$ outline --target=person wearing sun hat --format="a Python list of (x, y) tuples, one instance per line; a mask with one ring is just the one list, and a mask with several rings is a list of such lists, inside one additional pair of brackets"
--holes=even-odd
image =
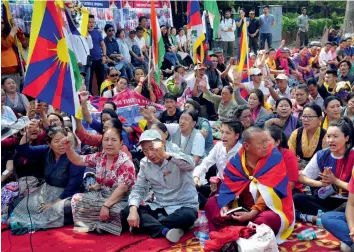
[(277, 100), (282, 97), (285, 97), (289, 99), (291, 98), (290, 90), (291, 92), (291, 90), (288, 84), (288, 77), (284, 74), (278, 74), (276, 78), (277, 90), (273, 89), (273, 87), (269, 87), (269, 90), (271, 95), (268, 99), (267, 102), (272, 106), (274, 106)]
[[(129, 206), (124, 209), (122, 219), (126, 228), (129, 224), (132, 234), (140, 230), (149, 234), (152, 238), (159, 237), (164, 237), (171, 242), (176, 243), (183, 236), (184, 232), (189, 230), (197, 218), (199, 205), (197, 192), (193, 181), (192, 172), (194, 168), (194, 163), (192, 156), (184, 154), (176, 145), (172, 146), (168, 145), (164, 146), (162, 142), (162, 137), (158, 131), (154, 130), (146, 130), (141, 135), (138, 144), (142, 149), (145, 156), (140, 162), (140, 168), (136, 182), (129, 196)], [(147, 202), (143, 205), (141, 205), (148, 192), (149, 184), (154, 195), (152, 202)]]

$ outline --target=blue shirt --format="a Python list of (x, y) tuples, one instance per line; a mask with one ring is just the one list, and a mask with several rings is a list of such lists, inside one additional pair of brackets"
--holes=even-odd
[(274, 16), (270, 14), (267, 16), (265, 16), (264, 14), (259, 17), (259, 21), (261, 26), (260, 31), (260, 33), (272, 33), (272, 24), (275, 20)]
[(91, 50), (90, 48), (90, 53), (92, 60), (100, 60), (102, 56), (101, 56), (103, 52), (100, 44), (103, 39), (102, 35), (98, 30), (94, 29), (95, 30), (89, 31), (90, 36), (91, 36), (93, 44), (93, 48)]
[(108, 57), (112, 54), (120, 54), (119, 47), (117, 42), (113, 37), (111, 42), (108, 37), (105, 37), (104, 40), (104, 42), (106, 46), (106, 53)]

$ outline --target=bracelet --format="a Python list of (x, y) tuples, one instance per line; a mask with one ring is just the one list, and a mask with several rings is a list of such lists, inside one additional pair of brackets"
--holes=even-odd
[(111, 208), (105, 205), (102, 205), (102, 207), (104, 207), (108, 209), (109, 209)]

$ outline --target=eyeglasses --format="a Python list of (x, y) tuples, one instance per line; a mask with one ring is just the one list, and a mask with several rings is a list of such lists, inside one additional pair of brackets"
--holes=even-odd
[(108, 32), (114, 32), (114, 29), (110, 29), (108, 30), (106, 31)]
[(318, 116), (303, 115), (301, 117), (302, 120), (311, 120), (313, 118), (318, 118)]
[(112, 75), (108, 75), (111, 77), (118, 77), (119, 75), (120, 74), (116, 74)]

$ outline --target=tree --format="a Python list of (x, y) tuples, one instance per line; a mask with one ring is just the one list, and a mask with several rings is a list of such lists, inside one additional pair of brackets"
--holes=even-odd
[(343, 34), (348, 33), (354, 33), (354, 1), (350, 0), (347, 0), (345, 16), (343, 30)]

